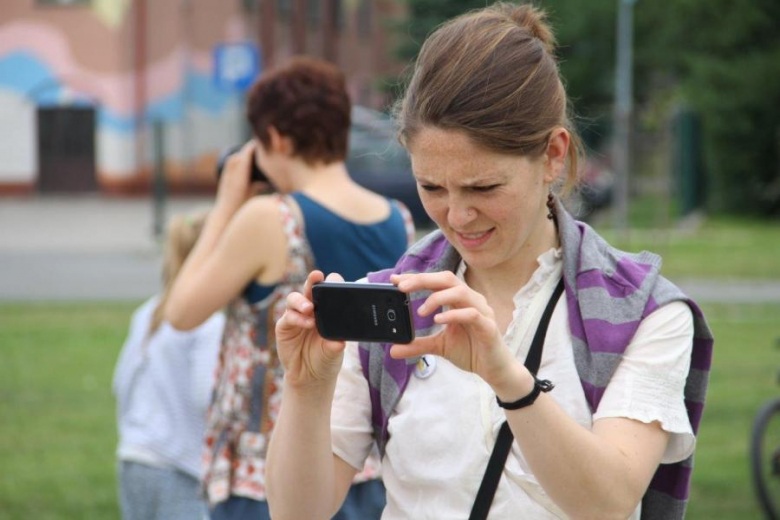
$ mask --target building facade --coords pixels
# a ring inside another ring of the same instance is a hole
[[[306,54],[331,60],[344,69],[354,102],[381,109],[387,101],[381,82],[401,69],[392,59],[391,23],[402,15],[401,3],[384,0],[2,0],[0,12],[0,193],[98,191],[109,193],[129,193],[148,190],[155,171],[163,172],[168,185],[175,190],[213,189],[215,161],[223,148],[242,142],[250,135],[244,117],[244,89],[257,72],[284,63],[291,55]]]

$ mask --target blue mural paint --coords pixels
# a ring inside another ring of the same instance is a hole
[[[43,106],[54,106],[62,103],[63,83],[46,63],[27,51],[15,51],[0,57],[0,88],[8,89],[32,100],[37,104]],[[147,104],[144,116],[145,121],[160,120],[170,123],[180,122],[183,118],[186,104],[215,115],[222,113],[228,106],[242,101],[241,94],[221,91],[215,87],[210,74],[203,74],[190,70],[185,77],[185,82],[179,91]],[[133,115],[121,115],[114,111],[98,105],[97,118],[99,128],[125,134],[134,132],[141,121]],[[76,92],[72,103],[79,105],[99,103],[99,99],[93,100],[89,97]]]

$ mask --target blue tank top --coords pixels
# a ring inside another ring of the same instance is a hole
[[[391,213],[385,220],[371,224],[360,224],[347,220],[300,192],[290,194],[300,208],[304,222],[305,235],[318,268],[326,274],[333,272],[341,274],[346,281],[354,281],[364,277],[369,272],[379,270],[394,266],[399,257],[405,252],[409,242],[408,223],[412,222],[407,210],[403,209],[397,201],[390,201]],[[254,281],[249,284],[244,293],[244,297],[252,303],[262,300],[273,292],[275,285],[261,285]]]

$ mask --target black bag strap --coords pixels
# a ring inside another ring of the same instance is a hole
[[[505,420],[500,429],[484,475],[468,520],[486,520],[513,442],[514,437],[507,421]],[[564,290],[564,283],[562,277],[552,295],[545,309],[535,334],[524,364],[529,371],[534,375],[538,372],[541,362],[542,353],[547,330],[556,304]]]

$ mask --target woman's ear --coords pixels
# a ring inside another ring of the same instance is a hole
[[[294,151],[294,147],[291,139],[280,134],[276,128],[272,125],[267,128],[267,130],[270,140],[270,151],[283,154],[288,156],[292,155]]]
[[[548,183],[554,182],[564,170],[571,140],[569,132],[564,128],[558,127],[551,133],[545,154],[545,162],[548,166],[544,179]]]

